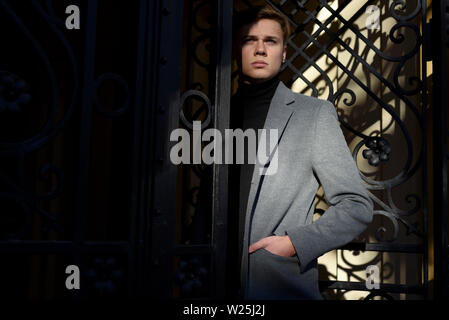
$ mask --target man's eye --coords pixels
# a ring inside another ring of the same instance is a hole
[[[247,43],[253,41],[253,39],[245,39],[244,38],[243,43]]]
[[[276,43],[276,41],[272,39],[268,39],[268,40],[265,41],[271,43]]]

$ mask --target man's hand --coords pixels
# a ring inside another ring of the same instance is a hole
[[[249,253],[251,253],[262,248],[274,254],[286,257],[290,257],[296,254],[295,249],[288,235],[284,236],[271,236],[263,238],[256,242],[250,245],[249,249]]]

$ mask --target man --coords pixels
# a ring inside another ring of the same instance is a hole
[[[286,18],[270,7],[260,7],[242,12],[235,19],[234,47],[239,68],[239,88],[231,103],[231,124],[232,128],[278,130],[278,161],[276,174],[261,176],[259,168],[272,166],[272,162],[238,165],[231,168],[230,186],[231,201],[229,216],[229,249],[230,261],[238,261],[240,293],[244,299],[322,299],[318,287],[317,259],[320,255],[348,243],[365,229],[372,220],[373,203],[361,181],[357,167],[351,156],[338,122],[338,117],[334,107],[329,101],[294,93],[279,80],[279,71],[286,58],[287,43],[289,28]],[[329,207],[322,217],[312,223],[314,209],[313,202],[320,183],[323,187]],[[236,276],[231,272],[229,278]]]

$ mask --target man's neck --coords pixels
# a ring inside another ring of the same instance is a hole
[[[278,78],[278,74],[275,75],[269,78],[260,79],[256,79],[240,75],[241,81],[242,84],[247,85],[257,85],[268,82],[274,78]]]
[[[255,97],[260,96],[262,97],[268,95],[272,95],[276,89],[280,80],[279,79],[279,74],[278,74],[264,81],[258,82],[256,83],[252,81],[244,81],[247,79],[241,79],[239,82],[239,87],[238,91],[240,95],[250,97]]]

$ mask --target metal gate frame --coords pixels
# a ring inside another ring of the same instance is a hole
[[[212,236],[209,244],[191,245],[173,245],[176,202],[175,202],[177,169],[170,163],[168,145],[170,132],[178,127],[182,96],[180,84],[182,42],[183,0],[139,0],[138,53],[136,63],[137,72],[135,98],[133,142],[131,221],[129,241],[105,242],[85,242],[84,223],[88,192],[90,122],[90,113],[93,103],[92,89],[95,85],[94,64],[98,0],[88,0],[86,9],[83,75],[80,83],[75,73],[81,108],[79,154],[77,171],[75,237],[70,241],[28,241],[17,239],[0,240],[0,252],[11,254],[47,254],[60,253],[72,255],[74,262],[83,267],[83,258],[87,253],[104,254],[126,254],[128,273],[127,296],[147,296],[171,299],[173,295],[174,271],[173,256],[203,254],[210,258],[210,295],[202,298],[223,299],[225,292],[227,213],[228,200],[227,187],[228,174],[226,166],[214,165],[212,199]],[[434,240],[435,274],[434,299],[447,299],[449,286],[448,237],[448,186],[447,103],[447,76],[448,19],[449,1],[434,2],[433,18],[430,24],[426,23],[426,0],[418,1],[421,5],[423,32],[420,39],[424,49],[423,74],[426,74],[426,61],[433,61],[433,163]],[[214,92],[210,105],[215,126],[220,132],[229,127],[230,98],[231,92],[232,0],[216,0],[215,5],[215,71]],[[425,256],[424,286],[391,285],[381,284],[381,289],[371,294],[388,297],[387,292],[408,292],[428,295],[427,273],[427,238],[422,245],[400,245],[351,243],[341,249],[392,252],[422,252]],[[15,148],[0,144],[0,155],[16,156],[19,173],[26,153],[34,147],[30,142]],[[30,195],[20,190],[16,192],[1,192],[0,196],[12,198],[26,208],[42,195]],[[364,284],[344,282],[321,282],[324,287],[349,290],[366,290]],[[50,26],[56,30],[58,20],[51,11],[47,14],[41,11]],[[278,5],[265,0],[281,11],[286,1],[280,1]],[[73,298],[84,298],[84,293],[74,293]],[[6,1],[0,1],[0,8],[6,10]],[[427,200],[425,195],[423,210],[427,210]],[[56,168],[51,167],[59,177],[63,177]],[[49,141],[54,137],[53,133],[44,138]],[[427,102],[425,93],[423,99],[424,111]],[[320,25],[320,30],[327,30],[325,23]],[[427,216],[423,224],[427,230]],[[327,6],[326,1],[319,1],[323,6]],[[344,22],[347,28],[351,21]],[[73,97],[74,104],[79,97]]]

